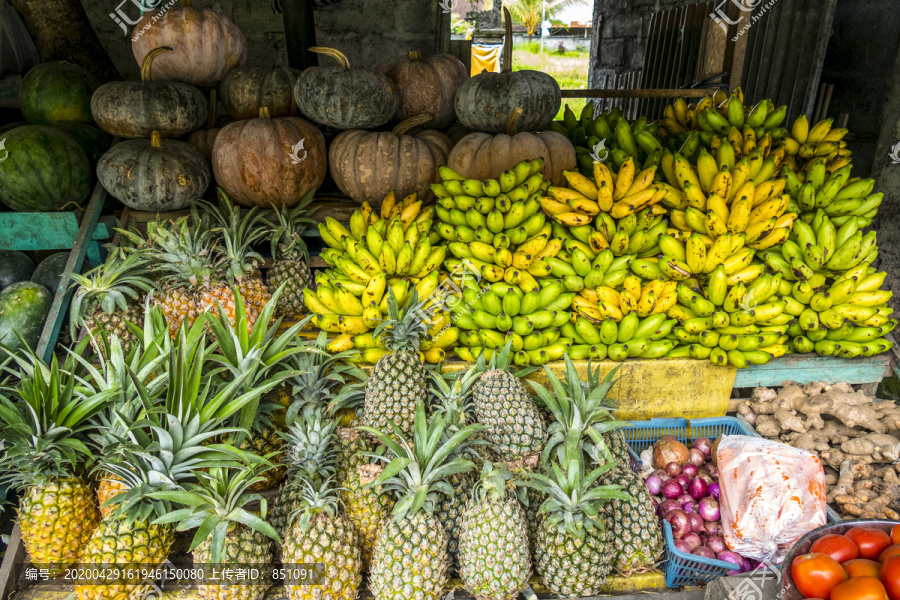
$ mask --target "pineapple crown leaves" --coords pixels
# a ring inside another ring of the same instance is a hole
[[[522,378],[537,370],[537,367],[527,367],[514,371],[509,371],[512,363],[512,341],[509,341],[501,350],[494,351],[491,355],[489,360],[486,356],[486,348],[482,350],[479,355],[474,369],[476,373],[483,373],[492,370],[502,370],[511,372],[516,377]]]
[[[147,294],[153,287],[152,282],[145,276],[148,258],[145,250],[126,254],[119,250],[114,250],[105,263],[85,274],[71,273],[69,277],[75,286],[70,312],[71,326],[74,332],[83,324],[88,315],[100,310],[107,314],[112,314],[118,309],[123,311],[127,310],[129,301],[138,301],[142,292]]]
[[[594,482],[602,475],[614,468],[612,464],[597,468],[585,474],[585,463],[581,457],[561,464],[555,462],[545,466],[548,475],[533,473],[527,478],[515,484],[531,488],[548,496],[537,512],[547,515],[548,526],[583,541],[586,534],[603,530],[604,524],[599,513],[603,504],[615,499],[630,500],[630,496],[620,491],[622,486],[615,485],[593,486]]]
[[[587,369],[587,385],[583,384],[576,367],[569,357],[565,356],[566,373],[564,383],[545,365],[545,373],[552,391],[535,382],[529,382],[540,400],[547,406],[554,418],[548,429],[549,436],[544,448],[542,459],[546,463],[554,450],[560,453],[559,461],[564,462],[575,459],[582,453],[585,435],[600,448],[606,448],[602,433],[627,425],[627,422],[612,420],[611,413],[615,407],[608,399],[607,394],[615,381],[614,377],[619,367],[614,368],[600,383],[599,378],[599,367],[595,371],[589,361]]]
[[[104,408],[118,391],[113,389],[95,393],[85,393],[74,370],[74,363],[67,359],[61,368],[55,355],[48,366],[29,348],[23,355],[13,354],[12,358],[18,365],[18,369],[4,363],[4,368],[19,379],[15,387],[4,386],[3,391],[19,397],[16,402],[5,396],[0,396],[0,438],[6,441],[4,451],[0,456],[0,482],[19,488],[37,485],[51,478],[71,476],[81,463],[91,458],[88,435],[92,429],[90,419]]]
[[[389,351],[418,351],[420,337],[427,331],[427,325],[422,318],[424,314],[423,309],[428,302],[428,298],[420,302],[418,298],[418,291],[414,288],[405,309],[400,308],[395,294],[392,288],[388,288],[388,318],[379,323],[373,333],[374,337],[381,336],[382,342]]]
[[[486,461],[483,466],[480,477],[473,490],[473,498],[478,502],[484,502],[487,498],[496,501],[502,500],[509,496],[509,489],[512,478],[512,474],[501,464],[493,464],[489,461]]]
[[[469,400],[473,385],[481,374],[473,367],[463,372],[443,374],[438,370],[428,371],[432,384],[430,391],[434,400],[433,404],[435,412],[442,414],[449,425],[454,424],[464,425],[468,422],[470,405]]]
[[[484,425],[474,424],[460,429],[447,438],[443,436],[446,423],[442,417],[436,416],[429,421],[426,417],[424,403],[418,402],[416,411],[412,441],[403,438],[403,430],[393,423],[394,436],[369,427],[358,427],[359,430],[374,436],[394,455],[377,479],[367,484],[367,488],[382,486],[386,490],[395,492],[398,499],[392,513],[397,521],[413,516],[421,510],[431,514],[434,510],[438,492],[452,497],[453,489],[445,480],[450,476],[471,471],[475,466],[473,462],[460,458],[453,458],[455,452],[474,434],[485,429]],[[376,454],[364,454],[376,460],[389,461],[387,457]]]
[[[185,507],[157,518],[153,524],[176,524],[178,532],[197,528],[188,551],[194,551],[201,543],[211,538],[211,562],[219,563],[224,550],[226,536],[232,524],[242,525],[264,534],[278,542],[283,542],[275,529],[265,519],[268,501],[260,495],[248,493],[248,487],[265,479],[259,475],[274,465],[255,464],[228,469],[216,467],[207,472],[197,472],[198,484],[189,483],[177,490],[154,492],[152,497]],[[244,507],[253,502],[259,502],[260,510],[258,516]]]
[[[334,459],[336,452],[334,441],[337,422],[333,420],[324,418],[320,407],[312,407],[303,414],[302,419],[291,424],[285,432],[278,432],[288,447],[283,460],[287,463],[289,473],[298,476],[289,479],[319,480],[332,474],[334,470]]]
[[[347,384],[349,379],[364,381],[368,378],[365,372],[346,361],[356,358],[359,354],[357,350],[348,350],[331,354],[327,349],[327,333],[322,331],[315,340],[302,345],[303,351],[293,356],[293,367],[301,373],[291,378],[293,402],[288,411],[286,422],[291,422],[300,409],[309,404],[327,407],[328,412],[332,413],[349,402],[348,398],[358,392],[358,384]],[[336,396],[333,390],[340,389]]]
[[[272,229],[270,237],[272,258],[284,258],[298,253],[303,260],[308,260],[308,251],[307,246],[302,236],[310,226],[316,225],[316,221],[309,217],[320,208],[309,206],[313,199],[316,189],[314,188],[307,193],[296,206],[290,209],[285,206],[280,207],[273,206],[272,214],[276,217],[278,224]]]
[[[212,238],[212,232],[207,228],[195,226],[197,220],[184,216],[166,225],[151,224],[148,228],[148,236],[153,240],[150,255],[157,267],[174,285],[200,287],[209,285],[214,273],[220,269],[224,260],[216,254]]]
[[[296,488],[300,493],[300,506],[291,512],[287,521],[293,524],[297,518],[296,523],[304,534],[308,532],[310,524],[315,517],[321,514],[333,518],[339,515],[341,502],[337,492],[341,489],[333,486],[332,479],[329,475],[321,484],[318,489],[308,480],[302,479],[298,482]]]
[[[224,372],[235,378],[246,375],[241,391],[260,389],[267,391],[301,372],[290,369],[290,358],[303,351],[296,343],[297,335],[313,316],[309,315],[279,335],[281,318],[273,319],[278,299],[284,288],[283,284],[263,307],[260,316],[250,329],[242,297],[237,286],[233,290],[236,320],[231,322],[222,307],[208,321],[218,347],[218,354],[211,354],[211,361],[222,366]],[[248,430],[262,422],[257,417],[261,405],[258,400],[248,404],[240,413],[239,426]]]
[[[269,232],[268,228],[261,227],[260,222],[265,219],[256,207],[251,208],[245,215],[241,215],[240,207],[235,204],[220,186],[217,190],[218,207],[209,202],[200,202],[204,211],[216,225],[214,232],[219,233],[227,266],[226,273],[228,281],[239,280],[251,273],[262,260],[262,256],[258,253],[250,250],[250,246]]]

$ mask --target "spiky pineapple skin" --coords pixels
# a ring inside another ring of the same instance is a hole
[[[268,520],[278,533],[284,539],[289,529],[290,521],[290,515],[300,507],[300,494],[298,489],[294,486],[289,485],[289,482],[285,481],[280,488],[278,497],[271,510]]]
[[[534,558],[535,568],[546,586],[555,594],[569,598],[573,598],[598,595],[612,567],[614,551],[612,545],[613,539],[606,528],[602,531],[586,532],[583,540],[548,526],[547,518],[543,518],[537,533]]]
[[[277,466],[266,471],[261,475],[262,480],[250,486],[248,492],[266,490],[276,486],[283,480],[286,470],[286,465],[280,464],[283,458],[283,452],[284,443],[276,429],[265,425],[261,430],[251,430],[249,435],[245,436],[239,445],[239,449],[262,457],[272,454],[269,460]],[[231,436],[225,436],[223,442],[230,445],[234,445]]]
[[[135,325],[142,326],[143,322],[143,308],[138,302],[128,301],[124,310],[118,307],[111,313],[107,313],[99,308],[86,317],[84,323],[85,327],[91,332],[95,339],[92,344],[97,352],[105,356],[105,346],[100,340],[100,335],[110,338],[115,335],[120,341],[123,353],[127,355],[136,340],[134,333],[127,327],[129,322]]]
[[[118,494],[127,490],[127,486],[121,478],[114,474],[106,473],[97,486],[97,496],[101,517],[105,517],[115,509],[115,504],[106,505],[106,502]]]
[[[172,286],[166,286],[152,297],[153,305],[160,308],[164,315],[172,337],[176,335],[183,321],[188,329],[203,311],[198,295],[187,288]]]
[[[462,516],[459,546],[460,575],[467,589],[478,600],[513,600],[527,586],[531,573],[531,563],[525,514],[520,503],[514,498],[497,499],[486,498],[480,502],[469,500]]]
[[[627,576],[636,571],[652,567],[661,560],[664,547],[664,542],[652,502],[652,497],[640,477],[628,467],[620,465],[599,479],[600,485],[621,485],[624,492],[632,496],[632,500],[613,499],[603,507],[604,519],[612,536],[615,553],[613,569],[620,574]]]
[[[403,350],[390,353],[380,358],[373,369],[367,385],[364,407],[366,425],[385,432],[394,432],[393,425],[398,426],[405,436],[410,436],[413,430],[416,406],[418,402],[425,402],[427,397],[425,365],[420,361],[417,352]]]
[[[302,258],[286,258],[284,259],[276,259],[268,272],[268,290],[272,295],[282,284],[286,284],[278,301],[276,312],[283,315],[290,316],[300,315],[307,312],[304,301],[304,288],[315,289],[315,283],[307,261]]]
[[[273,562],[272,542],[267,536],[248,527],[234,523],[229,526],[225,539],[223,551],[215,565],[212,559],[212,537],[208,538],[195,549],[193,555],[193,565],[208,565],[215,569],[221,564],[237,569],[256,568],[263,573],[268,573]],[[200,584],[196,586],[197,595],[205,600],[262,600],[272,582],[268,577],[261,577],[256,579],[228,584]]]
[[[77,563],[92,533],[101,520],[92,491],[81,479],[68,478],[52,481],[48,486],[27,488],[20,502],[18,521],[22,534],[22,541],[32,563],[48,569],[53,576],[64,572],[65,567]]]
[[[345,427],[337,430],[336,437],[337,450],[335,464],[336,481],[341,485],[362,466],[369,463],[370,459],[360,453],[373,452],[373,446],[369,438],[363,435],[353,427]]]
[[[472,399],[477,420],[488,427],[485,434],[502,460],[514,460],[523,456],[541,452],[546,436],[544,423],[539,411],[522,384],[515,376],[503,370],[496,369],[483,374],[473,387]]]
[[[471,499],[475,478],[470,474],[454,474],[447,478],[446,482],[453,488],[453,493],[449,495],[445,494],[439,494],[434,513],[438,518],[447,533],[448,541],[447,547],[451,562],[451,569],[457,570],[459,566],[458,558],[460,533],[462,526],[461,519],[467,503]]]
[[[109,517],[102,520],[92,535],[83,554],[81,562],[85,567],[102,566],[108,568],[117,565],[123,566],[126,573],[129,567],[134,569],[153,568],[162,564],[167,558],[174,539],[174,529],[165,525],[153,525],[149,523],[137,521],[129,524],[124,518]],[[102,582],[97,581],[75,586],[76,597],[80,600],[126,600],[130,597],[141,597],[143,591],[149,589],[148,584],[138,584],[129,579],[116,580],[106,579]]]
[[[448,580],[449,556],[446,551],[447,536],[436,517],[421,512],[399,522],[393,517],[385,519],[377,540],[370,569],[369,587],[378,600],[436,600],[442,596],[444,586]]]
[[[362,567],[364,571],[369,570],[375,545],[384,519],[389,516],[394,502],[378,488],[364,489],[364,485],[374,479],[370,477],[363,477],[358,469],[354,469],[340,484],[342,488],[340,494],[345,510],[344,516],[350,523],[357,535],[361,553]]]
[[[358,589],[362,580],[360,553],[355,533],[349,523],[342,517],[331,518],[324,514],[320,514],[312,519],[308,530],[305,534],[300,527],[299,519],[294,520],[285,538],[285,542],[282,548],[282,563],[286,569],[299,568],[304,565],[310,568],[314,565],[324,566],[324,571],[315,573],[315,585],[311,585],[314,581],[300,581],[298,585],[286,585],[287,591],[291,600],[354,600],[358,595]]]

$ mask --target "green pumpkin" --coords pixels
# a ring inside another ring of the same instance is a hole
[[[35,348],[38,342],[46,320],[49,314],[52,302],[52,294],[41,285],[28,281],[13,284],[0,292],[0,344],[11,351],[20,351],[23,347],[17,333],[31,349]],[[0,350],[0,358],[5,354]]]
[[[6,157],[0,163],[0,201],[13,210],[23,212],[47,212],[59,210],[70,203],[82,204],[88,197],[91,190],[92,172],[86,153],[71,136],[54,128],[40,125],[26,125],[7,132],[5,136],[5,153],[0,153],[0,158]]]
[[[19,100],[22,113],[27,123],[52,125],[61,122],[74,121],[88,123],[92,123],[91,99],[94,92],[101,84],[88,70],[76,65],[62,62],[53,62],[39,65],[31,69],[23,78],[19,93]]]

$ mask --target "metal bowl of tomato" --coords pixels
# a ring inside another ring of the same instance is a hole
[[[815,542],[824,536],[833,534],[841,536],[854,527],[866,527],[883,530],[890,536],[892,528],[900,523],[896,521],[860,519],[853,519],[827,524],[807,533],[791,549],[781,566],[782,576],[782,600],[804,600],[805,598],[796,586],[792,576],[792,565],[795,558],[808,553]]]

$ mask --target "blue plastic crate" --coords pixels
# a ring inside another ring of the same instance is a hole
[[[754,431],[739,419],[731,417],[717,417],[688,420],[683,418],[658,418],[645,421],[636,421],[621,429],[631,452],[631,466],[636,470],[640,469],[639,453],[650,447],[663,436],[670,435],[688,445],[696,438],[706,437],[713,440],[722,435],[745,435],[759,437]],[[663,520],[663,525],[666,542],[666,552],[664,569],[667,587],[673,588],[694,585],[724,576],[736,567],[728,562],[704,558],[680,551],[675,546],[670,524]]]

